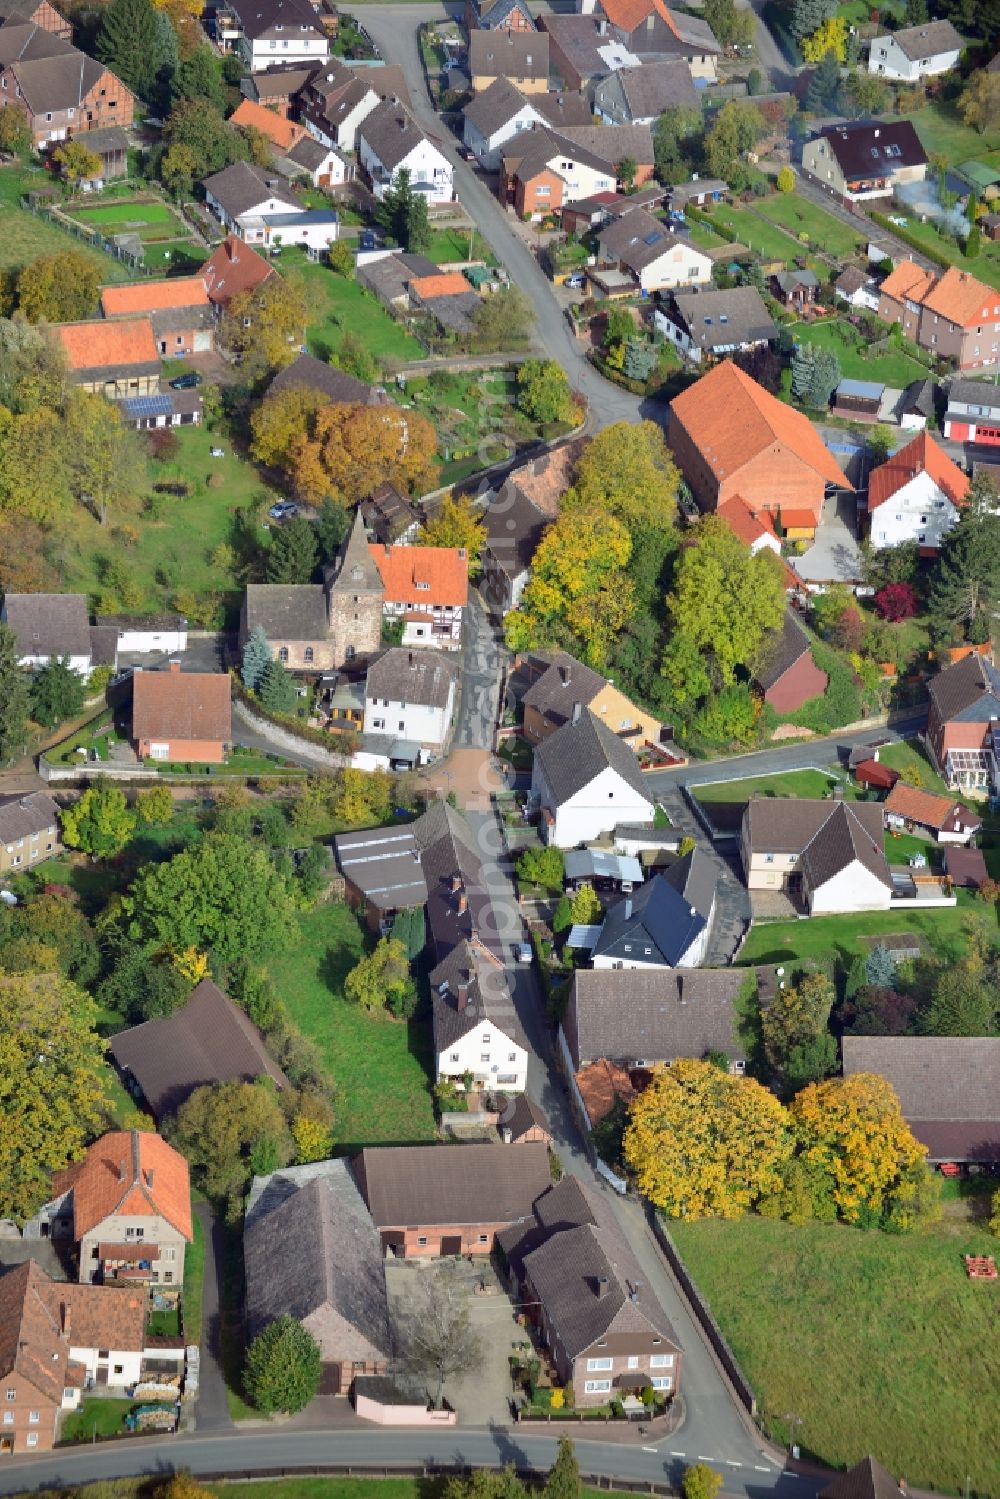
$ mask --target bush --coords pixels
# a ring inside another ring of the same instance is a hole
[[[915,616],[919,609],[919,602],[915,588],[910,584],[905,582],[889,583],[875,593],[875,607],[881,618],[891,622],[899,622]]]

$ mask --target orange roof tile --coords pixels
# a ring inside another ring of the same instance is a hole
[[[812,510],[805,508],[791,508],[781,507],[779,513],[780,523],[783,529],[804,529],[815,530],[817,523],[817,518]]]
[[[871,473],[869,478],[868,507],[870,511],[881,505],[920,473],[927,473],[942,492],[955,506],[963,505],[970,487],[970,480],[945,453],[926,429]]]
[[[111,322],[102,320],[54,325],[52,330],[63,345],[71,371],[142,364],[158,364],[159,356],[149,316]]]
[[[224,673],[185,672],[172,668],[167,671],[143,671],[135,674],[133,685],[132,729],[135,740],[193,740],[226,743],[232,738],[231,713],[231,686],[229,676]]]
[[[469,282],[462,272],[441,272],[416,278],[410,284],[411,290],[416,292],[423,300],[464,294],[472,289]]]
[[[899,301],[908,299],[919,303],[935,281],[935,274],[921,267],[911,260],[902,260],[883,281],[880,289],[886,296]]]
[[[156,1133],[137,1131],[112,1131],[103,1136],[90,1147],[83,1161],[53,1179],[54,1196],[73,1188],[74,1234],[78,1240],[111,1214],[164,1217],[190,1242],[192,1229],[189,1172],[186,1160]]]
[[[434,605],[464,607],[468,597],[468,559],[464,549],[440,547],[424,547],[370,544],[369,550],[382,578],[387,602],[415,604],[428,608]]]
[[[717,513],[740,539],[750,546],[766,535],[778,540],[771,515],[766,511],[755,512],[742,496],[734,495],[719,506]]]
[[[1000,292],[986,285],[973,276],[953,266],[949,268],[923,296],[923,305],[929,310],[964,328],[1000,318]]]
[[[665,21],[675,36],[679,33],[664,0],[602,0],[601,8],[611,25],[618,27],[627,32],[633,32],[654,10]]]
[[[595,1126],[609,1114],[619,1098],[628,1105],[636,1095],[636,1090],[628,1073],[622,1066],[602,1058],[589,1064],[576,1073],[575,1081],[592,1126]]]
[[[248,99],[243,99],[231,117],[231,122],[240,127],[251,127],[262,133],[282,150],[289,150],[307,133],[303,127],[278,115],[271,110]]]
[[[671,402],[671,416],[680,422],[719,482],[735,474],[758,455],[779,444],[832,485],[851,487],[814,427],[806,417],[776,398],[728,359],[716,366]]]
[[[163,311],[169,309],[208,306],[208,296],[203,277],[199,275],[169,280],[139,282],[131,285],[103,287],[101,293],[101,305],[105,318]]]
[[[900,779],[894,785],[884,803],[886,813],[913,820],[931,828],[959,832],[978,827],[982,820],[955,799],[917,788]]]

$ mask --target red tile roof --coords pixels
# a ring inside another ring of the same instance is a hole
[[[936,830],[959,832],[979,828],[982,820],[955,799],[920,789],[899,779],[884,803],[885,812],[909,819]]]
[[[926,270],[910,260],[904,260],[898,264],[882,283],[880,289],[886,296],[898,301],[908,299],[918,303],[922,302],[925,293],[934,284],[935,276],[933,272]]]
[[[627,32],[632,32],[654,12],[662,18],[674,34],[678,34],[676,26],[664,0],[602,0],[601,7],[610,24]]]
[[[382,578],[387,602],[422,605],[426,608],[436,605],[464,607],[468,597],[468,558],[463,548],[370,545],[369,550]]]
[[[718,507],[718,514],[736,535],[750,547],[766,535],[778,540],[771,515],[766,511],[755,512],[742,496],[734,495]]]
[[[110,368],[140,364],[158,364],[159,356],[149,316],[108,322],[103,320],[53,325],[52,330],[63,346],[71,370]]]
[[[230,233],[201,268],[200,274],[205,283],[210,301],[223,307],[235,296],[242,292],[255,289],[277,273],[265,259],[236,236]]]
[[[854,774],[857,780],[869,786],[885,789],[891,789],[900,778],[900,773],[891,767],[883,765],[874,759],[867,759],[857,763],[854,767]]]
[[[144,671],[136,673],[133,679],[132,727],[135,740],[191,740],[224,743],[231,741],[231,693],[229,676],[223,673],[182,672],[178,667],[164,671]]]
[[[919,474],[926,473],[955,507],[964,503],[970,486],[970,480],[941,448],[930,434],[924,430],[869,475],[868,507],[870,511],[883,504]]]
[[[1000,291],[986,285],[968,273],[950,266],[923,296],[922,302],[927,309],[965,328],[1000,319]]]
[[[296,144],[307,132],[299,125],[278,115],[271,110],[248,99],[244,98],[231,117],[231,123],[240,127],[250,127],[262,133],[277,146],[286,151]]]
[[[775,447],[784,447],[829,483],[842,487],[851,487],[818,433],[806,417],[777,399],[729,360],[720,363],[672,401],[671,414],[679,420],[717,480],[722,481],[736,473],[757,456]]]
[[[815,530],[817,523],[817,518],[813,511],[805,508],[793,508],[781,507],[779,513],[779,520],[783,529],[802,529]]]
[[[425,301],[433,298],[461,295],[471,290],[469,282],[462,272],[440,272],[436,274],[419,277],[410,282],[410,289]]]
[[[90,1147],[84,1159],[54,1177],[53,1190],[55,1197],[72,1188],[75,1235],[78,1240],[112,1214],[135,1216],[162,1216],[190,1241],[192,1234],[189,1172],[186,1159],[157,1134],[143,1131],[114,1131],[104,1135]]]
[[[170,280],[148,281],[128,285],[103,287],[101,293],[101,307],[105,318],[158,312],[170,309],[208,306],[208,297],[203,277],[199,275]]]

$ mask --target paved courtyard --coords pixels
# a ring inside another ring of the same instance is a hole
[[[795,572],[806,581],[819,582],[852,582],[860,577],[860,559],[854,527],[855,500],[849,494],[826,500],[821,523],[816,532],[814,544],[801,556],[790,559]]]

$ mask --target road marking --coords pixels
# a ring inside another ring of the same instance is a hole
[[[706,1462],[710,1462],[714,1460],[713,1458],[700,1454],[698,1456],[698,1461]]]
[[[652,1446],[643,1446],[641,1450],[648,1453],[657,1453],[657,1448]]]
[[[728,1466],[734,1468],[738,1468],[742,1467],[742,1463],[730,1460],[726,1460]]]
[[[764,1466],[758,1465],[754,1465],[754,1470],[760,1472],[769,1473],[773,1471],[772,1469]]]
[[[687,1455],[683,1452],[671,1451],[671,1455],[675,1457],[684,1457]]]

